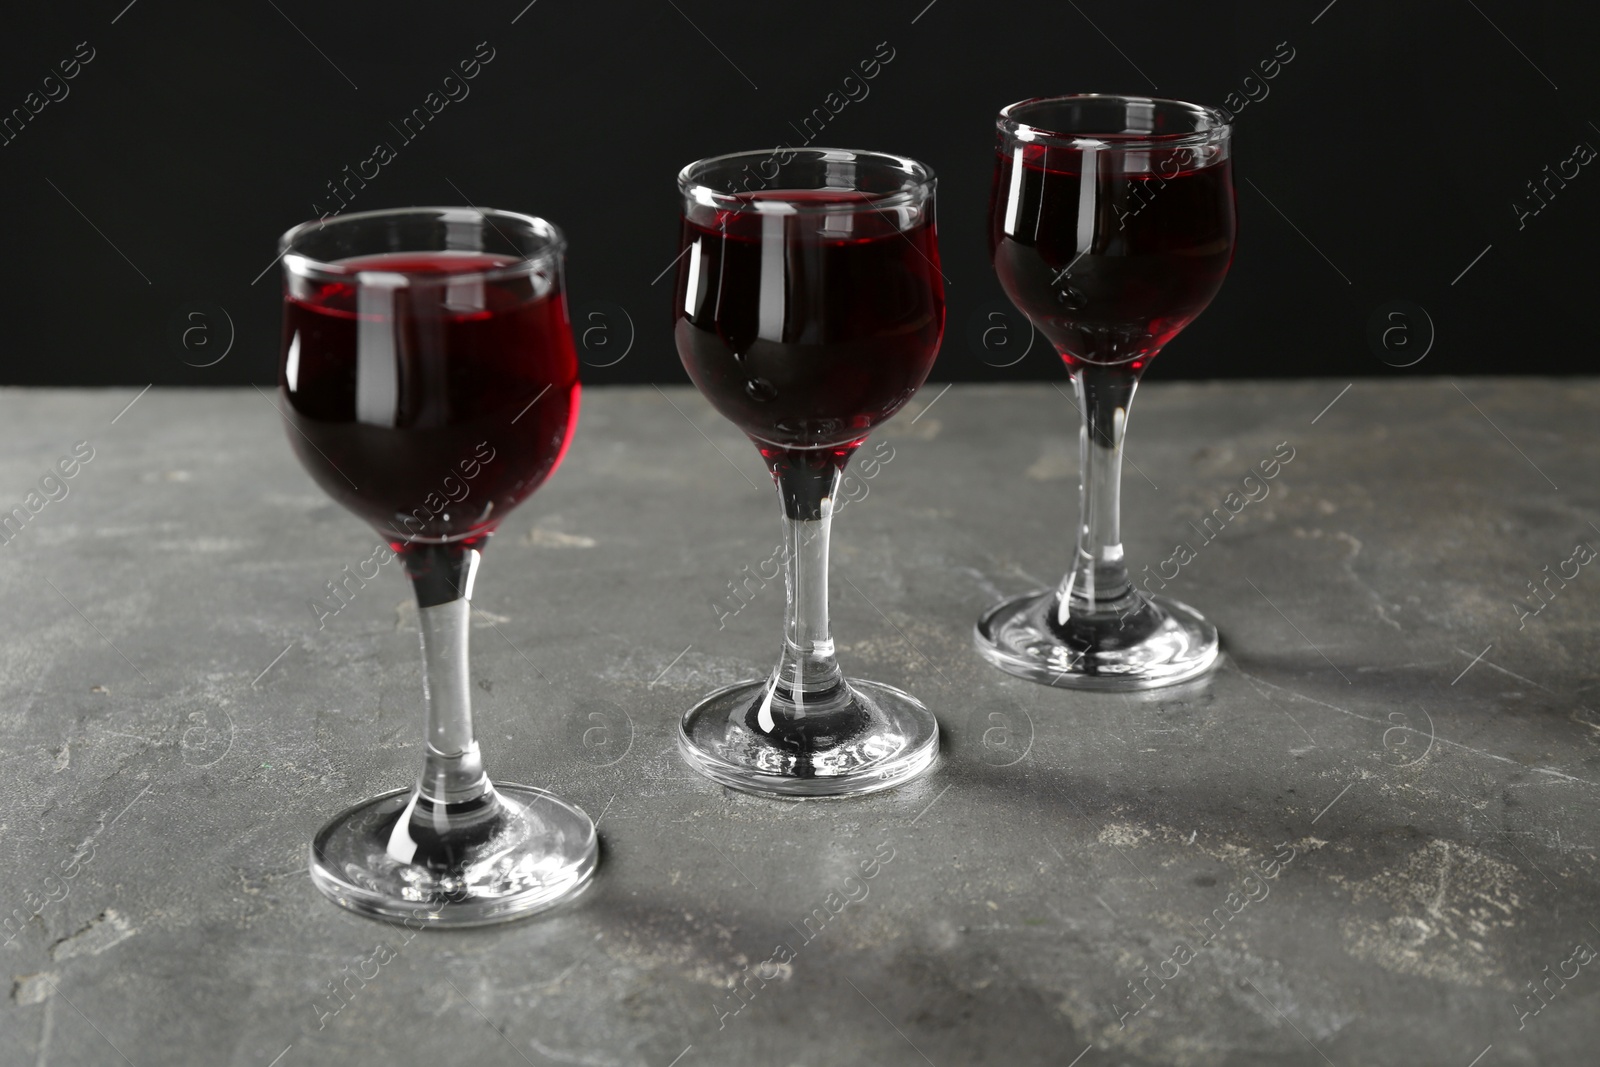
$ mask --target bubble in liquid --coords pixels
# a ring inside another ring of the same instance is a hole
[[[770,401],[776,398],[778,394],[776,388],[767,380],[758,377],[748,380],[745,385],[745,392],[750,399],[760,402]]]

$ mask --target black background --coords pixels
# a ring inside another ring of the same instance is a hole
[[[1020,97],[1077,91],[1153,94],[1219,105],[1286,42],[1295,55],[1239,114],[1235,138],[1240,234],[1234,269],[1216,302],[1154,365],[1154,378],[1560,373],[1586,370],[1595,273],[1588,251],[1600,226],[1600,163],[1588,166],[1520,229],[1513,203],[1529,199],[1524,184],[1599,138],[1594,17],[1587,5],[1476,0],[1312,0],[1290,3],[1014,3],[902,0],[893,3],[510,0],[449,5],[383,2],[101,0],[5,13],[0,39],[0,114],[19,106],[85,40],[96,56],[0,153],[0,194],[6,207],[4,382],[24,384],[233,384],[274,382],[278,330],[276,236],[331,204],[325,186],[388,141],[398,152],[350,208],[467,202],[546,215],[569,234],[569,289],[591,383],[686,380],[670,344],[669,267],[677,249],[675,171],[697,157],[800,140],[792,129],[885,41],[895,56],[817,142],[911,154],[940,173],[940,227],[951,314],[935,380],[1021,380],[1065,373],[1040,341],[1020,359],[1029,331],[1004,301],[985,256],[983,238],[995,110]],[[495,58],[410,144],[392,128],[482,43]],[[1367,339],[1377,319],[1404,326],[1386,353]],[[1401,320],[1382,318],[1393,301],[1409,301]]]

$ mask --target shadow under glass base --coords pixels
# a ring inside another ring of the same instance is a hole
[[[1013,597],[989,609],[978,621],[973,635],[977,649],[990,663],[1013,675],[1056,687],[1116,691],[1140,690],[1181,683],[1209,672],[1215,664],[1220,650],[1217,629],[1190,606],[1165,597],[1146,596],[1147,607],[1136,616],[1136,625],[1124,627],[1116,616],[1103,621],[1074,620],[1067,634],[1055,622],[1059,594],[1053,589]]]
[[[369,917],[440,927],[477,926],[521,918],[565,902],[586,887],[598,863],[598,840],[594,824],[582,810],[537,787],[497,783],[485,797],[468,804],[432,805],[409,787],[380,795],[344,811],[320,830],[310,848],[310,867],[313,883],[339,905]]]
[[[801,798],[856,796],[893,788],[929,769],[938,754],[938,723],[932,712],[916,698],[890,685],[848,678],[849,700],[812,724],[797,719],[785,731],[761,715],[770,680],[745,681],[713,692],[684,715],[679,728],[679,751],[689,766],[726,787],[762,795]]]

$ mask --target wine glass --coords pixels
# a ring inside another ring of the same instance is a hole
[[[1158,352],[1209,304],[1223,282],[1234,252],[1235,214],[1228,116],[1217,110],[1172,100],[1097,94],[1023,100],[1001,110],[990,214],[990,248],[996,272],[1008,296],[1058,351],[1070,371],[1082,419],[1080,521],[1075,561],[1058,587],[1009,599],[988,610],[975,626],[976,647],[990,662],[1015,675],[1067,688],[1134,690],[1179,683],[1211,670],[1218,654],[1217,630],[1190,606],[1133,585],[1124,561],[1118,521],[1122,446],[1128,411],[1139,377]]]
[[[718,689],[686,713],[680,725],[679,750],[690,765],[721,784],[748,792],[801,797],[854,795],[890,788],[929,768],[937,755],[938,721],[922,703],[894,686],[845,677],[836,661],[828,614],[828,557],[831,516],[844,467],[872,429],[898,411],[925,381],[940,346],[945,312],[935,226],[933,173],[915,160],[872,152],[811,148],[737,153],[695,162],[681,171],[682,233],[675,306],[675,342],[683,363],[700,392],[755,443],[773,475],[783,509],[786,625],[782,654],[770,677]]]
[[[572,439],[579,403],[577,363],[563,287],[563,236],[543,219],[500,211],[463,208],[416,208],[359,213],[296,227],[281,238],[285,273],[284,324],[280,384],[295,453],[316,482],[333,498],[372,525],[402,562],[418,600],[426,707],[423,763],[417,784],[364,801],[337,816],[316,835],[309,854],[312,879],[322,892],[346,908],[373,917],[448,926],[476,925],[520,917],[567,899],[585,885],[597,865],[597,832],[585,812],[541,789],[489,781],[472,728],[468,658],[470,600],[481,553],[499,522],[555,470]]]

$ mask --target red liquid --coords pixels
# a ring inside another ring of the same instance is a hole
[[[676,300],[676,343],[682,362],[703,396],[754,440],[774,470],[787,465],[843,465],[873,427],[900,409],[926,379],[939,348],[945,312],[936,236],[931,216],[903,231],[897,227],[894,210],[863,206],[859,212],[764,215],[754,207],[762,200],[865,203],[860,195],[843,189],[750,193],[748,210],[716,212],[713,221],[684,220]]]
[[[1061,354],[1066,363],[1126,364],[1135,373],[1209,304],[1224,280],[1234,251],[1235,217],[1230,160],[1225,158],[1201,164],[1195,149],[1155,149],[1137,153],[1118,150],[1085,151],[1023,144],[1020,174],[1014,156],[998,155],[992,190],[990,248],[1002,288]]]
[[[495,270],[516,260],[471,252],[385,254],[340,261],[341,270],[405,272],[411,284],[392,289],[378,284],[292,278],[286,297],[280,387],[288,403],[291,442],[303,464],[325,491],[390,538],[397,551],[407,543],[480,542],[553,471],[565,453],[576,425],[579,391],[576,354],[559,280],[516,271],[493,279],[461,279],[466,272]]]

